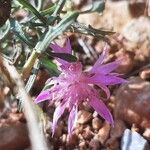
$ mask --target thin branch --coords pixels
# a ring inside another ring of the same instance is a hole
[[[31,75],[30,76],[25,86],[25,89],[27,93],[31,93],[30,92],[36,79],[37,74],[39,70],[40,65],[40,61],[38,60],[37,60],[34,65],[32,71],[33,74]],[[22,111],[23,107],[22,102],[23,104],[23,101],[20,97],[19,100],[18,107],[19,111]]]

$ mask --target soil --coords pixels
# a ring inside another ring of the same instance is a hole
[[[112,86],[110,89],[112,94],[110,98],[107,102],[107,104],[114,117],[114,127],[105,122],[96,112],[85,103],[80,108],[78,114],[78,119],[76,127],[70,140],[68,139],[67,132],[67,111],[64,115],[59,123],[54,137],[52,137],[50,127],[47,129],[45,134],[49,145],[50,145],[50,149],[59,150],[87,150],[85,149],[94,150],[119,150],[121,146],[121,139],[125,129],[130,129],[137,132],[150,143],[150,63],[150,20],[149,16],[144,15],[145,2],[141,2],[137,4],[137,2],[131,3],[127,1],[106,1],[106,8],[102,16],[97,13],[85,14],[79,16],[78,21],[82,23],[89,24],[96,28],[104,28],[110,30],[116,31],[116,34],[107,37],[107,41],[110,47],[109,58],[105,61],[108,62],[122,57],[125,61],[116,71],[129,81],[128,83],[120,86]],[[30,142],[28,134],[26,119],[22,113],[17,111],[17,105],[16,101],[10,102],[10,89],[1,80],[0,82],[0,150],[30,150]],[[86,68],[90,67],[96,60],[98,55],[100,54],[105,43],[104,42],[93,37],[79,34],[67,34],[71,41],[73,48]],[[50,77],[46,70],[42,68],[39,73],[37,80],[31,92],[33,97],[39,93],[44,85],[45,81]],[[89,56],[86,53],[84,49],[80,44],[78,39],[80,39],[90,47],[90,46],[94,49],[94,53]],[[47,103],[43,103],[42,106],[49,117],[51,122],[54,110],[54,106],[47,107]],[[82,0],[75,4],[75,8],[82,9],[83,4],[86,4],[86,1]]]

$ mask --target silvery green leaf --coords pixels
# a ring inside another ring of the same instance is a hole
[[[99,12],[100,13],[104,11],[105,7],[105,1],[103,0],[97,0],[93,2],[93,6],[92,7],[91,12]]]
[[[18,38],[29,46],[32,47],[34,47],[34,45],[29,39],[28,41],[28,37],[27,37],[22,29],[22,27],[20,23],[14,19],[10,19],[11,30],[13,31]]]
[[[0,28],[0,40],[4,38],[6,36],[9,31],[10,27],[10,22],[8,21],[1,27]]]
[[[46,50],[49,45],[52,41],[53,40],[59,35],[63,33],[65,31],[66,31],[67,28],[70,27],[70,26],[75,20],[78,16],[80,14],[77,12],[68,12],[64,17],[56,26],[52,28],[50,27],[48,31],[44,37],[39,41],[35,48],[38,53],[41,53]]]
[[[65,60],[69,62],[73,62],[77,61],[77,58],[74,56],[70,54],[66,53],[51,53],[53,52],[49,53],[51,55],[49,56],[56,57],[57,57],[61,59]]]

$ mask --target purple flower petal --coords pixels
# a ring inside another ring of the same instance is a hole
[[[67,105],[67,102],[63,103],[65,104],[60,104],[60,105],[56,107],[53,117],[52,131],[52,135],[53,137],[57,124],[57,123],[59,119],[62,115],[63,114],[65,109]]]
[[[69,38],[68,38],[65,44],[65,48],[64,48],[66,53],[71,54],[72,52],[72,50]]]
[[[37,97],[36,102],[40,102],[46,100],[46,99],[50,99],[50,103],[59,102],[60,104],[56,109],[54,113],[52,129],[53,136],[59,119],[61,117],[64,112],[66,107],[68,107],[70,112],[68,120],[68,132],[69,136],[70,136],[76,123],[77,117],[77,109],[79,104],[83,103],[83,101],[85,101],[89,100],[88,102],[102,117],[108,121],[108,122],[113,123],[113,119],[111,114],[109,110],[104,103],[100,100],[99,99],[99,93],[97,89],[93,86],[94,84],[98,86],[106,93],[107,99],[110,97],[110,92],[107,86],[107,85],[111,85],[128,82],[127,81],[119,77],[118,74],[113,73],[113,69],[114,71],[119,65],[121,61],[115,61],[111,63],[105,64],[103,66],[104,59],[107,57],[108,53],[108,49],[106,46],[105,48],[101,55],[94,65],[90,72],[83,72],[82,70],[83,66],[82,66],[81,62],[78,61],[69,63],[61,59],[57,58],[57,59],[61,64],[60,66],[61,74],[57,77],[50,78],[47,82],[48,85],[54,85],[47,91],[43,92]],[[54,52],[61,53],[70,53],[71,55],[71,47],[69,39],[68,39],[64,47],[60,47],[59,45],[55,44],[51,44],[50,46],[53,50]]]
[[[56,44],[50,44],[50,48],[55,52],[58,53],[62,53],[64,51],[62,50],[63,48]]]
[[[36,104],[37,103],[53,98],[52,97],[50,93],[50,90],[49,89],[44,91],[43,91],[39,94],[35,100]]]
[[[72,52],[71,43],[70,45],[70,41],[68,38],[66,42],[65,41],[65,45],[66,46],[62,47],[55,43],[56,44],[50,44],[50,49],[51,47],[53,51],[57,53],[66,53],[71,54]]]
[[[121,60],[119,60],[106,64],[102,65],[94,69],[94,72],[97,73],[104,74],[104,75],[109,73],[116,69],[116,67],[117,69],[120,64],[121,64]]]
[[[104,60],[108,55],[109,49],[108,51],[107,44],[104,48],[103,52],[102,53],[99,57],[97,61],[95,63],[91,70],[91,72],[95,72],[98,67],[100,67],[100,66],[104,61]]]
[[[90,83],[97,84],[112,85],[123,83],[126,83],[128,81],[124,79],[122,79],[122,78],[111,75],[104,75],[100,74],[96,74],[90,78],[89,81]]]
[[[95,84],[98,86],[106,93],[106,99],[109,99],[110,95],[110,91],[109,91],[108,87],[102,84]]]
[[[77,120],[77,112],[78,110],[76,105],[74,105],[71,110],[70,115],[69,113],[68,124],[68,133],[70,137],[73,130]]]
[[[107,121],[112,124],[113,124],[113,118],[110,112],[104,103],[100,100],[95,97],[90,97],[93,99],[89,100],[89,102],[88,103],[94,108],[96,112],[99,112],[97,113]]]
[[[59,53],[66,53],[71,54],[72,52],[71,43],[70,45],[70,41],[68,38],[66,42],[65,41],[65,46],[63,47],[61,47],[55,43],[56,44],[50,44],[50,46],[54,52]],[[57,57],[57,61],[61,64],[64,65],[68,64],[68,62],[62,59],[58,58]]]

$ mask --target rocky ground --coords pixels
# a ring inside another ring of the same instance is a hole
[[[50,128],[46,129],[46,137],[51,149],[60,150],[68,149],[69,150],[76,149],[85,150],[83,149],[100,150],[119,150],[121,146],[121,140],[125,129],[130,129],[137,132],[149,143],[150,141],[150,87],[150,19],[148,15],[144,15],[145,3],[141,1],[137,3],[125,1],[106,1],[106,8],[102,16],[97,13],[85,14],[79,16],[78,21],[82,23],[89,24],[96,28],[103,28],[115,31],[114,35],[107,37],[107,41],[110,46],[110,52],[109,57],[106,61],[108,62],[117,58],[124,58],[124,63],[118,68],[117,72],[121,73],[129,82],[124,85],[110,87],[112,95],[109,101],[106,102],[114,117],[114,127],[111,126],[105,121],[84,102],[79,108],[77,125],[70,140],[67,137],[67,111],[63,116],[58,125],[58,130],[52,139]],[[0,102],[0,149],[5,150],[30,150],[30,143],[26,124],[26,120],[23,114],[18,112],[15,102],[9,102],[9,89],[1,83]],[[78,50],[77,52],[81,61],[88,67],[96,61],[97,57],[101,52],[104,42],[90,36],[86,37],[78,34],[69,34],[73,48],[73,49]],[[46,73],[46,70],[41,70],[32,92],[33,95],[41,90],[37,88],[42,86],[48,76],[46,76],[44,80],[43,77]],[[44,109],[51,121],[55,107],[47,107],[46,103]],[[88,56],[85,50],[80,43],[81,41],[94,49],[95,51],[91,54],[90,52]],[[82,6],[87,2],[83,0],[82,3],[75,3],[76,7],[82,9]],[[138,150],[150,149],[143,146],[143,148]],[[6,102],[2,100],[6,98]]]

